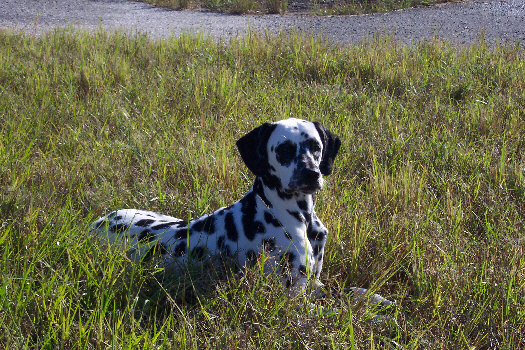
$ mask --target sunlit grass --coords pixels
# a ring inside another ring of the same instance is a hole
[[[182,348],[280,348],[299,347],[324,348],[375,347],[438,348],[521,348],[525,343],[525,259],[523,252],[525,201],[525,75],[523,51],[519,46],[486,47],[483,42],[460,50],[437,40],[409,48],[382,38],[347,47],[335,46],[307,37],[252,35],[223,44],[200,37],[187,36],[157,41],[144,36],[94,34],[58,31],[37,39],[0,32],[0,346],[4,348]],[[143,208],[187,219],[237,201],[250,186],[252,177],[240,160],[234,145],[237,138],[261,123],[291,116],[319,121],[343,138],[342,150],[325,188],[317,197],[316,211],[330,231],[322,279],[328,286],[358,286],[370,288],[396,301],[401,311],[385,324],[371,324],[360,306],[353,306],[349,300],[333,300],[342,312],[318,318],[297,306],[300,300],[290,300],[274,276],[264,277],[256,267],[243,274],[194,265],[184,277],[164,277],[154,264],[134,265],[120,248],[102,249],[85,229],[94,218],[117,208]]]

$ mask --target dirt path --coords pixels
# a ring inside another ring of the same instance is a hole
[[[359,41],[378,32],[395,35],[397,39],[409,43],[432,37],[445,38],[457,44],[468,44],[477,40],[482,32],[488,42],[525,42],[525,0],[476,0],[460,3],[450,3],[429,7],[421,7],[388,13],[356,16],[303,16],[292,14],[286,15],[242,16],[193,11],[176,11],[152,7],[144,3],[121,0],[1,0],[0,5],[0,28],[13,28],[33,34],[39,34],[55,27],[72,26],[92,30],[102,27],[109,30],[120,29],[137,32],[146,32],[155,37],[164,37],[184,32],[200,32],[224,39],[233,35],[242,34],[250,28],[260,31],[291,31],[299,29],[310,33],[321,34],[326,38],[341,43],[350,43]]]

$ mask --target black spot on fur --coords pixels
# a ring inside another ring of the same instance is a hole
[[[168,249],[166,245],[163,243],[159,243],[158,246],[158,251],[163,255],[167,254],[168,253]]]
[[[181,220],[177,222],[176,221],[175,226],[180,227],[187,226],[188,222],[187,224],[187,221],[183,220]]]
[[[155,235],[148,229],[144,229],[138,236],[138,241],[142,243],[148,243],[154,240],[155,239]]]
[[[305,200],[301,200],[297,202],[298,207],[302,210],[305,211],[308,209],[307,202]]]
[[[282,226],[281,224],[270,212],[266,211],[265,210],[264,216],[266,223],[270,224],[276,227],[280,227]]]
[[[246,261],[248,266],[254,266],[257,260],[257,254],[252,250],[248,250],[246,254]]]
[[[262,244],[266,252],[272,252],[275,250],[276,244],[274,237],[269,239],[264,239],[262,240]]]
[[[127,231],[129,228],[129,226],[125,224],[117,224],[110,226],[108,230],[111,232],[116,233],[121,233]]]
[[[113,219],[112,218],[117,215],[117,211],[112,211],[111,213],[107,215],[108,220],[109,219]]]
[[[121,218],[124,218],[120,215],[116,216],[112,219],[116,221],[123,219]]]
[[[225,227],[228,239],[233,242],[237,242],[238,238],[238,233],[234,220],[233,214],[230,212],[226,214],[225,221]]]
[[[100,220],[100,221],[95,223],[94,228],[97,229],[102,228],[100,227],[106,226],[110,223],[109,222],[105,220]]]
[[[306,223],[311,223],[312,217],[311,213],[307,212],[308,211],[303,211],[302,214],[304,217],[306,221]]]
[[[325,236],[326,236],[326,232],[322,231],[318,231],[313,228],[313,225],[309,225],[307,229],[307,236],[310,241],[320,241],[324,240]]]
[[[209,215],[203,219],[200,219],[192,224],[191,227],[192,230],[204,232],[208,234],[214,233],[215,231],[215,218],[213,215]]]
[[[242,216],[242,220],[245,236],[251,241],[253,240],[256,234],[266,232],[265,226],[260,222],[255,220],[256,206],[255,194],[253,191],[248,194],[240,201],[242,206],[241,208]]]
[[[175,247],[174,252],[173,252],[175,256],[183,256],[186,252],[187,245],[185,241],[181,242]]]
[[[265,176],[261,178],[264,185],[265,186],[271,190],[276,190],[279,197],[283,199],[290,199],[293,197],[293,193],[286,193],[282,191],[282,184],[280,179],[278,176],[271,174],[266,174]]]
[[[321,148],[320,144],[317,140],[313,138],[310,138],[300,143],[300,148],[301,152],[303,152],[310,151],[312,154],[320,156]]]
[[[148,226],[155,222],[155,220],[149,219],[142,219],[134,223],[135,226],[144,227]]]
[[[265,186],[272,190],[276,189],[280,189],[282,188],[282,184],[281,183],[280,178],[275,175],[271,174],[268,174],[262,178],[262,180]]]
[[[316,256],[318,255],[322,248],[321,245],[315,245],[313,249],[313,255]]]
[[[252,226],[254,229],[253,233],[254,232],[257,234],[262,234],[266,233],[266,227],[262,222],[258,221],[254,221]]]
[[[231,252],[229,247],[226,243],[225,245],[225,236],[220,236],[217,241],[217,246],[219,250],[223,255],[227,256],[231,256]]]
[[[217,213],[218,216],[219,214],[219,216],[224,214],[225,208],[220,209]]]
[[[225,244],[224,245],[225,240],[225,236],[220,236],[217,241],[217,245],[220,250],[222,250],[222,248],[223,248]]]
[[[281,255],[280,260],[281,271],[288,271],[292,266],[293,261],[295,260],[295,256],[293,253],[289,252],[288,252]]]
[[[294,194],[292,193],[286,193],[278,189],[277,188],[277,193],[280,198],[283,199],[288,200],[292,198]]]
[[[304,223],[305,221],[305,220],[304,216],[300,213],[296,211],[292,211],[288,210],[286,211],[291,215],[297,220],[300,222]]]
[[[206,248],[199,246],[196,247],[192,249],[191,256],[192,258],[200,260],[203,259],[206,253]]]
[[[153,226],[152,225],[151,229],[156,230],[166,229],[174,225],[179,224],[176,222],[168,222]]]
[[[189,228],[183,228],[177,230],[174,235],[175,239],[179,240],[180,239],[185,239],[193,233],[193,231],[189,230],[187,229]]]
[[[271,208],[273,207],[271,202],[266,198],[264,191],[264,186],[262,182],[261,178],[256,178],[256,179],[253,186],[253,190],[261,199],[267,207]]]
[[[287,140],[277,146],[275,150],[276,156],[276,158],[279,163],[284,166],[289,166],[295,157],[296,155],[297,149],[297,145],[291,141]]]
[[[307,270],[305,265],[300,265],[299,268],[300,275],[301,274],[305,276],[307,276]]]

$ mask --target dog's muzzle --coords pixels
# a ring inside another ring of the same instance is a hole
[[[322,177],[319,169],[315,167],[308,166],[304,163],[300,163],[295,171],[289,184],[289,188],[290,192],[300,192],[310,194],[312,194],[322,188]]]

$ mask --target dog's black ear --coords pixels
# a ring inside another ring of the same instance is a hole
[[[268,162],[267,145],[270,135],[277,125],[269,123],[264,123],[239,139],[236,143],[241,156],[244,162],[251,172],[257,176],[263,176],[268,170]]]
[[[330,175],[332,172],[333,163],[341,145],[341,141],[338,136],[329,131],[318,122],[313,122],[321,138],[323,145],[323,151],[322,158],[320,166],[320,170],[323,175]]]

